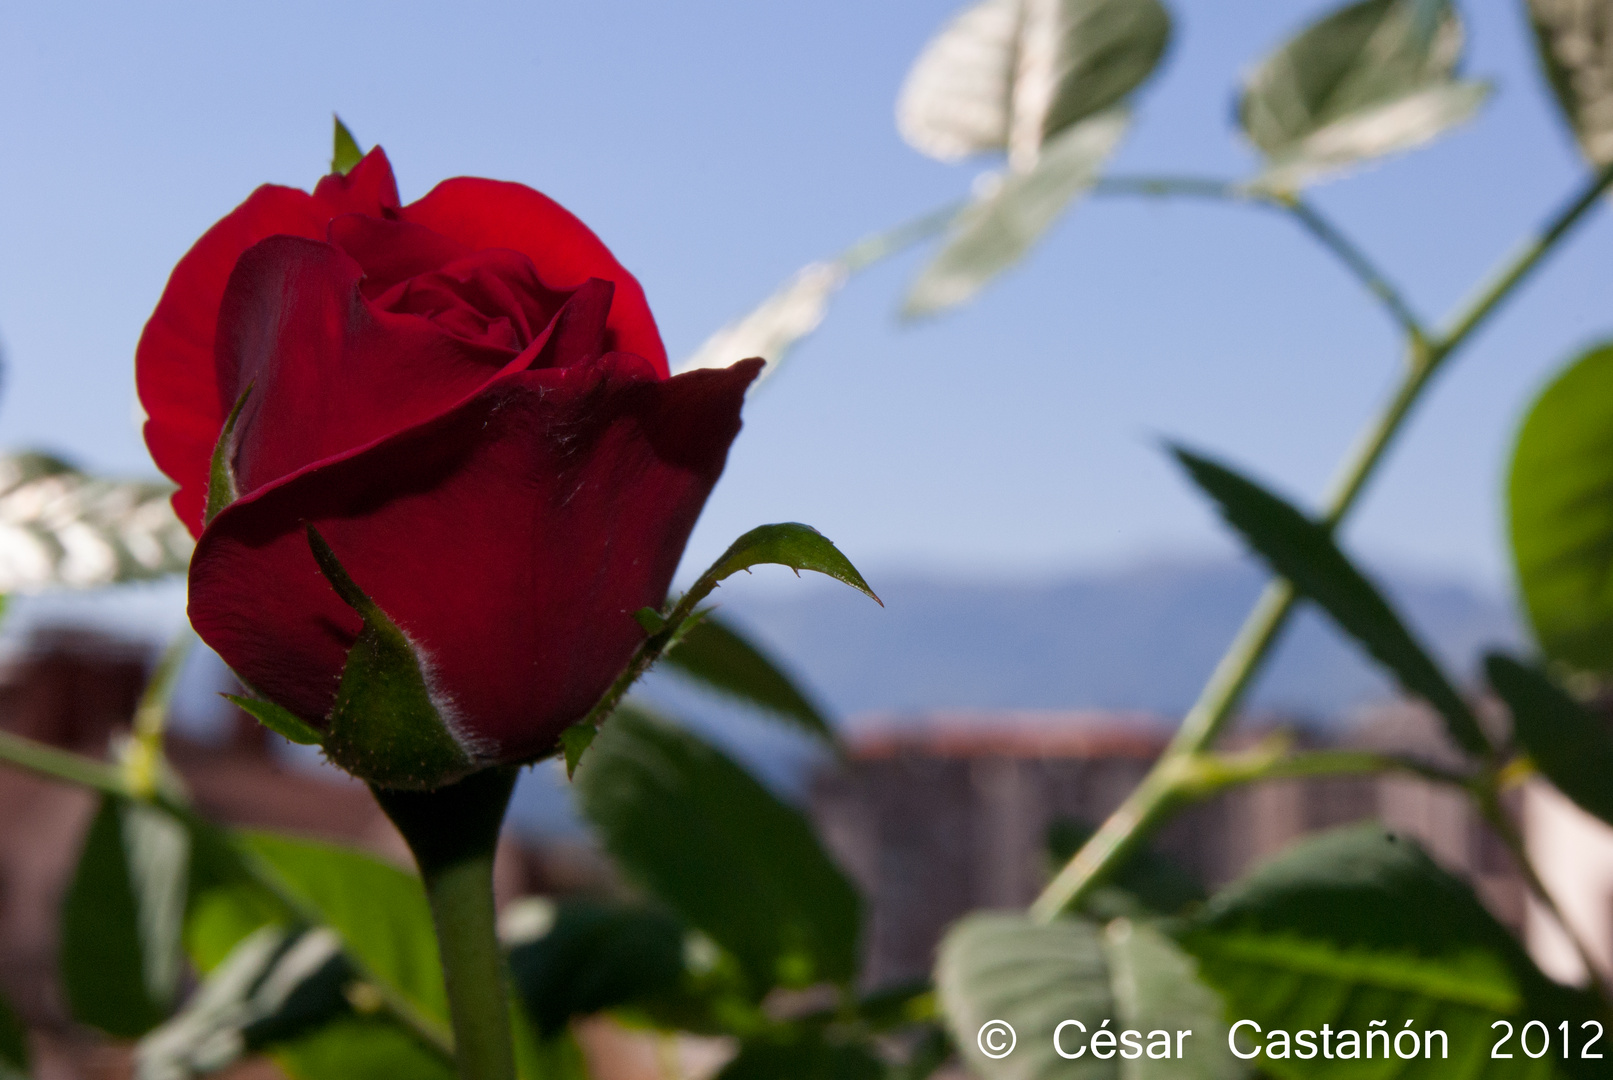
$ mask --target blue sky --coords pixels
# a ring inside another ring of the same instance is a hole
[[[589,222],[643,280],[675,357],[763,297],[798,266],[967,191],[977,167],[934,164],[902,145],[891,122],[893,98],[912,56],[956,7],[952,0],[822,0],[814,4],[529,3],[15,4],[0,8],[0,337],[6,356],[0,446],[48,445],[101,470],[138,474],[152,469],[131,419],[133,345],[174,261],[205,227],[265,180],[310,186],[329,160],[329,113],[338,110],[363,142],[386,146],[408,199],[447,176],[470,173],[524,181],[557,197]],[[1163,459],[1158,439],[1177,436],[1243,464],[1301,498],[1313,498],[1393,377],[1398,360],[1392,328],[1349,279],[1283,219],[1247,209],[1105,200],[1083,203],[1023,265],[963,312],[915,327],[898,326],[893,312],[920,259],[907,256],[855,280],[823,328],[748,407],[747,425],[690,551],[701,564],[749,525],[792,518],[817,524],[860,564],[1023,576],[1150,555],[1230,551],[1212,516]],[[1522,404],[1573,349],[1613,329],[1613,219],[1601,213],[1439,384],[1347,534],[1369,556],[1500,584],[1506,576],[1498,494],[1508,444]],[[1431,317],[1444,312],[1577,182],[1583,170],[1536,75],[1516,0],[1462,3],[1471,27],[1470,70],[1500,84],[1481,120],[1441,142],[1315,193]],[[1238,0],[1174,0],[1178,38],[1114,166],[1120,170],[1245,175],[1253,162],[1229,124],[1236,74],[1325,4]]]

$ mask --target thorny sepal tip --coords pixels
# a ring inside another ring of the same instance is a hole
[[[290,741],[302,745],[316,745],[323,741],[325,735],[285,708],[265,699],[225,693],[221,695],[251,716],[266,727]]]
[[[319,568],[340,598],[360,615],[364,623],[344,666],[323,747],[327,757],[346,771],[377,786],[403,790],[433,790],[460,779],[482,766],[451,730],[431,692],[427,666],[406,633],[352,580],[320,533],[311,525],[306,528],[309,544]]]
[[[599,730],[596,725],[585,720],[572,725],[563,731],[559,737],[559,744],[564,756],[568,780],[572,778],[583,754],[597,737]]]

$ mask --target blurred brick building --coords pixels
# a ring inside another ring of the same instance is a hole
[[[1129,713],[1081,712],[940,712],[917,716],[868,717],[856,725],[847,761],[819,776],[812,793],[813,813],[828,843],[871,900],[867,979],[873,986],[926,975],[945,926],[970,909],[1024,907],[1048,878],[1046,839],[1051,824],[1061,820],[1097,825],[1120,803],[1163,749],[1173,729],[1161,720]],[[1471,882],[1497,917],[1516,929],[1525,923],[1524,887],[1503,847],[1462,796],[1419,779],[1397,776],[1292,780],[1243,787],[1182,812],[1157,838],[1154,846],[1212,890],[1306,833],[1371,817],[1419,839],[1444,866]],[[1440,765],[1454,762],[1436,719],[1414,706],[1394,704],[1362,714],[1348,736],[1353,746],[1416,756]]]

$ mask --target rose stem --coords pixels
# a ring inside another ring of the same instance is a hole
[[[516,776],[515,767],[484,770],[437,791],[421,792],[373,789],[378,802],[403,835],[418,863],[433,916],[446,985],[459,1080],[512,1080],[516,1077],[505,974],[495,928],[493,865],[497,839]]]

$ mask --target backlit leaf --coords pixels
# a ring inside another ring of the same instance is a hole
[[[1364,0],[1332,11],[1281,46],[1246,78],[1237,112],[1244,131],[1267,159],[1268,171],[1261,181],[1271,187],[1291,188],[1347,165],[1418,145],[1470,116],[1489,92],[1486,84],[1458,81],[1456,74],[1465,35],[1451,0]]]
[[[695,369],[726,367],[740,360],[760,356],[767,364],[757,378],[757,383],[772,374],[793,346],[818,327],[826,313],[829,302],[845,283],[849,275],[848,267],[840,261],[814,262],[796,273],[775,293],[743,317],[720,328],[676,368],[678,373]]]
[[[116,481],[91,477],[57,458],[37,452],[0,457],[0,592],[27,591],[56,586],[87,588],[185,573],[194,541],[170,508],[170,485],[139,481]]]
[[[1045,145],[1069,128],[1121,102],[1155,70],[1170,37],[1170,17],[1158,0],[985,0],[962,11],[932,39],[910,70],[897,102],[897,121],[904,138],[919,151],[948,162],[992,150],[1009,152],[1017,170],[1029,169]]]
[[[914,317],[934,314],[967,301],[993,278],[1018,262],[1058,219],[1075,198],[1091,187],[1125,130],[1129,119],[1123,109],[1115,109],[1062,132],[1047,145],[1032,169],[1004,174],[957,216],[939,253],[918,276],[904,302],[903,315]]]
[[[1597,166],[1613,162],[1613,3],[1608,0],[1529,0],[1528,7],[1541,64],[1568,124],[1586,157]]]
[[[1195,962],[1151,924],[1118,918],[1106,926],[1069,916],[1041,925],[1023,914],[981,913],[968,916],[950,929],[939,949],[935,980],[953,1038],[971,1072],[988,1080],[1231,1080],[1244,1072],[1228,1052],[1220,999],[1198,980]],[[1137,1031],[1144,1045],[1153,1040],[1157,1056],[1163,1039],[1170,1047],[1172,1057],[1100,1058],[1088,1051],[1067,1059],[1055,1051],[1055,1034],[1066,1054],[1078,1051],[1106,1024],[1110,1032]],[[1012,1027],[1013,1050],[996,1058],[987,1052],[1008,1049],[1007,1029],[987,1030],[993,1020]],[[1176,1058],[1175,1031],[1193,1031]]]

